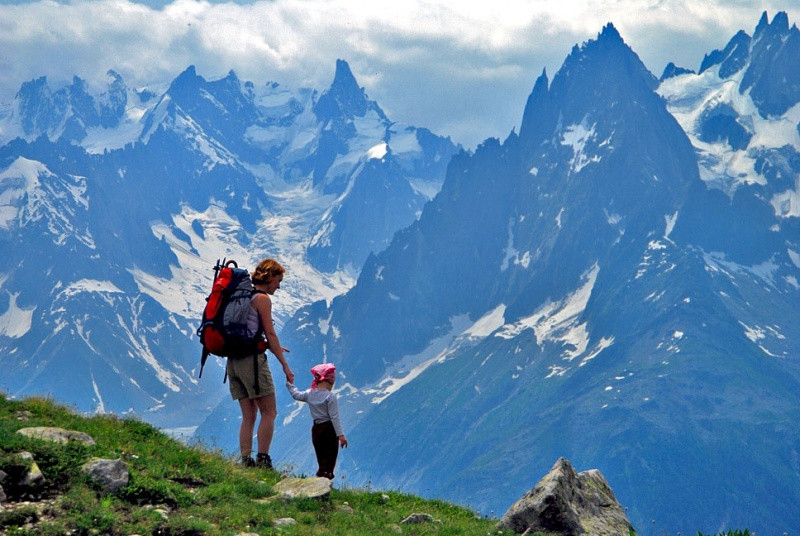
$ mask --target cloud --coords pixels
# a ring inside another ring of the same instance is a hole
[[[241,4],[188,0],[176,0],[158,9],[127,0],[72,0],[67,3],[43,0],[25,4],[0,6],[0,102],[10,102],[22,82],[46,75],[54,87],[77,75],[96,85],[104,84],[108,68],[119,72],[130,86],[168,82],[191,64],[207,79],[221,78],[232,68],[241,78],[261,85],[269,81],[324,89],[331,82],[337,57],[348,61],[362,87],[395,120],[426,127],[471,146],[490,136],[503,138],[519,123],[526,97],[544,67],[552,78],[573,45],[595,38],[605,23],[611,22],[656,76],[669,61],[697,70],[704,54],[721,47],[741,28],[751,34],[763,10],[771,16],[784,9],[794,22],[800,10],[786,0],[726,0],[565,0],[559,1],[507,0],[500,10],[495,2],[464,2],[460,0],[267,0]]]

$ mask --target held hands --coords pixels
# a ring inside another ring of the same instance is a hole
[[[290,367],[289,367],[288,363],[284,363],[283,366],[283,370],[285,375],[288,382],[292,384],[294,383],[294,374]]]
[[[348,442],[346,436],[344,435],[340,435],[342,436],[338,436],[338,440],[340,444],[341,448],[345,448],[348,446]]]

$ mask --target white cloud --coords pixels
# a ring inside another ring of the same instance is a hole
[[[607,22],[611,22],[657,77],[668,61],[697,70],[704,54],[721,47],[741,28],[751,34],[763,10],[772,18],[777,11],[786,10],[792,23],[800,17],[796,3],[783,0],[714,0],[700,3],[695,0],[578,0],[555,2],[508,0],[499,8],[495,3],[454,0],[281,0],[241,3],[176,0],[157,9],[127,0],[43,0],[16,5],[0,5],[0,102],[10,102],[22,82],[46,75],[54,86],[77,75],[96,85],[104,82],[107,69],[117,70],[130,85],[169,81],[192,63],[206,79],[218,79],[232,69],[243,79],[259,84],[271,81],[324,89],[331,81],[337,57],[348,60],[359,82],[393,119],[426,127],[472,146],[489,136],[504,138],[520,121],[525,101],[537,77],[545,66],[551,79],[574,44],[593,39]]]

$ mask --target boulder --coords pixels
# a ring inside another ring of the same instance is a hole
[[[327,498],[332,490],[332,481],[323,477],[313,477],[309,478],[286,478],[277,483],[273,488],[277,492],[279,497],[283,499],[308,498]]]
[[[127,486],[130,477],[127,465],[119,459],[110,459],[94,458],[83,465],[82,470],[85,473],[101,486],[103,490],[109,493],[113,493]]]
[[[584,534],[594,536],[629,536],[635,533],[623,509],[616,499],[609,485],[601,473],[595,469],[579,473],[574,470],[569,461],[562,457],[555,464],[547,475],[538,482],[536,486],[510,507],[497,525],[498,530],[511,530],[517,533],[532,533],[536,532],[555,533],[565,536],[575,536]]]
[[[46,478],[30,452],[22,451],[11,457],[5,471],[0,471],[0,503],[18,501],[23,498],[34,498],[45,488]]]
[[[413,513],[401,521],[401,524],[413,524],[430,523],[436,521],[430,514],[424,513]]]
[[[17,430],[17,433],[29,437],[65,444],[72,440],[79,441],[89,446],[95,445],[94,439],[87,434],[82,432],[55,427],[30,427]]]
[[[27,473],[19,483],[19,485],[36,489],[41,488],[45,482],[45,477],[38,465],[35,461],[32,454],[28,452],[21,452],[18,456],[22,459],[30,462],[30,468]]]
[[[343,513],[350,514],[354,513],[354,510],[352,506],[351,506],[346,502],[342,504],[337,506],[336,510]]]

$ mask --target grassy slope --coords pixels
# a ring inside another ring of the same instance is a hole
[[[428,500],[405,494],[354,489],[333,490],[329,500],[277,500],[272,488],[283,476],[273,471],[241,468],[233,461],[207,449],[181,444],[141,421],[110,416],[82,417],[70,409],[41,398],[13,401],[0,394],[0,469],[9,474],[20,471],[24,464],[17,455],[21,450],[31,452],[46,478],[46,488],[30,505],[18,501],[21,490],[8,489],[9,477],[4,484],[10,500],[0,508],[0,534],[109,534],[113,535],[150,534],[178,535],[255,533],[293,535],[335,534],[360,535],[397,534],[402,519],[415,512],[426,512],[438,522],[402,526],[402,534],[484,535],[497,533],[494,520],[481,518],[471,511],[442,501]],[[121,458],[128,466],[131,476],[130,485],[114,495],[102,494],[80,471],[80,466],[94,456],[105,458]],[[96,440],[96,445],[89,447],[75,441],[62,445],[24,437],[14,432],[28,426],[55,426],[87,433]],[[296,524],[277,529],[272,523],[278,518],[294,518]]]

